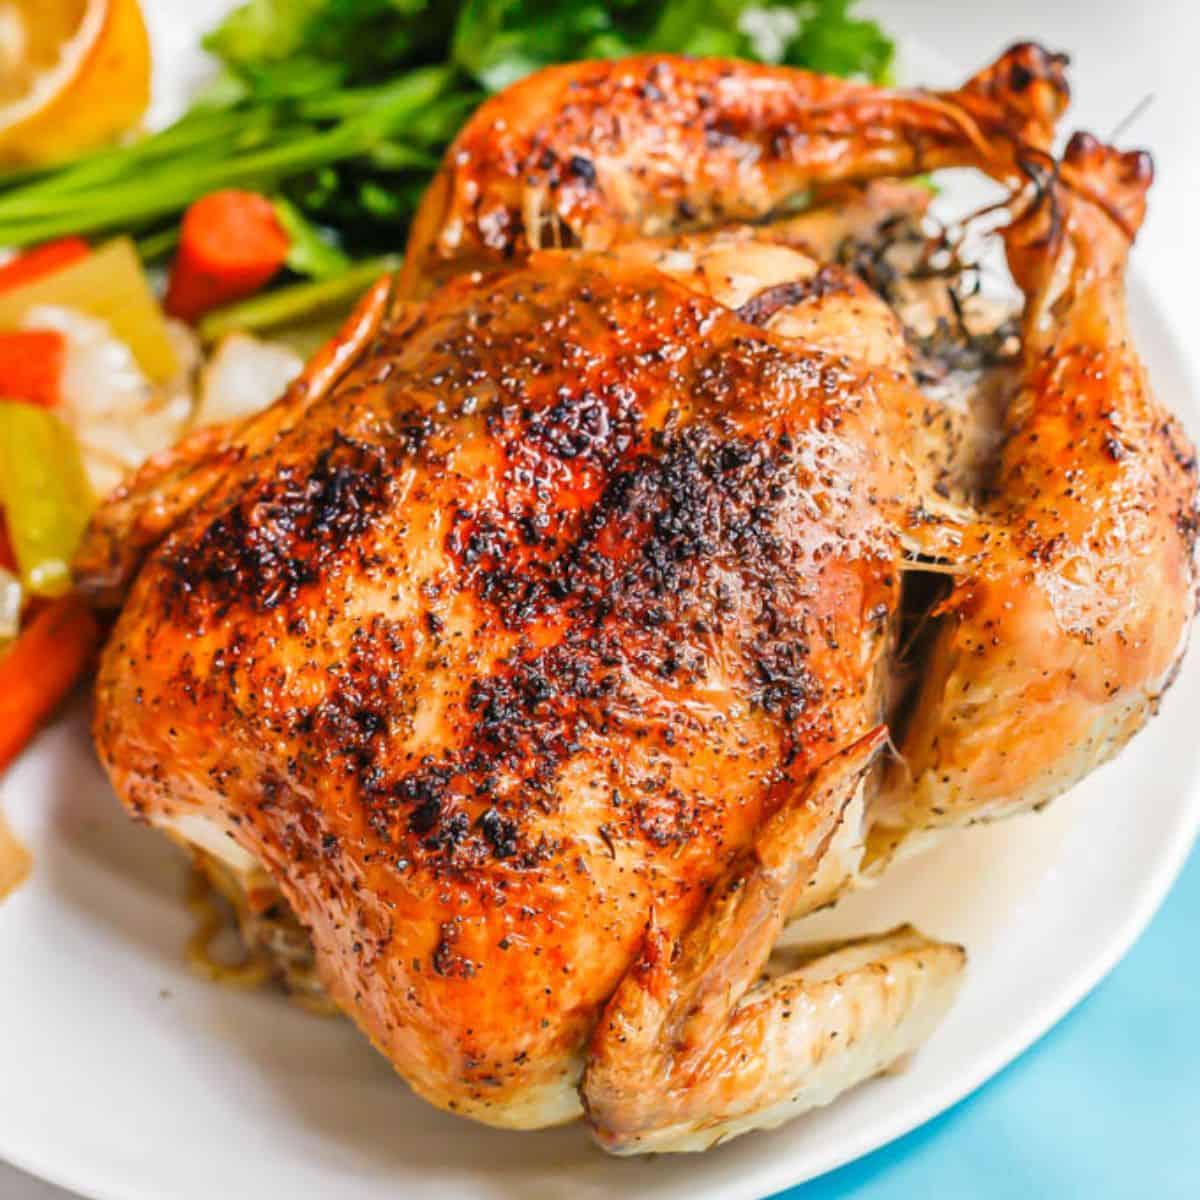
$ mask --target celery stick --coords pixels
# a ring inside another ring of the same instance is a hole
[[[339,305],[348,306],[383,274],[400,268],[400,256],[384,256],[354,264],[342,274],[296,284],[270,291],[243,302],[214,311],[202,319],[197,330],[204,342],[214,342],[231,332],[245,332],[275,328]]]
[[[59,595],[71,587],[70,562],[86,528],[93,502],[73,433],[52,412],[36,406],[13,401],[0,401],[0,497],[24,588],[36,595]]]

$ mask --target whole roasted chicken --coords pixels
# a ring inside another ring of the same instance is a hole
[[[784,962],[771,954],[785,923],[835,899],[938,831],[1043,805],[1115,753],[1150,716],[1179,661],[1195,599],[1196,463],[1189,442],[1151,393],[1126,329],[1122,275],[1151,179],[1151,161],[1077,133],[1060,160],[1050,148],[1067,95],[1062,58],[1022,44],[953,93],[885,90],[785,69],[657,56],[547,69],[485,104],[459,136],[419,213],[402,277],[381,282],[285,397],[246,424],[198,433],[114,495],[93,523],[76,574],[99,603],[120,607],[97,682],[96,746],[129,810],[194,847],[237,897],[250,932],[285,912],[325,991],[427,1101],[493,1125],[533,1129],[583,1116],[602,1146],[617,1153],[698,1149],[803,1112],[888,1067],[923,1041],[953,1001],[965,952],[904,927]],[[954,165],[980,168],[1008,190],[1003,245],[1026,304],[1018,328],[943,282],[922,216],[928,192],[896,178]]]

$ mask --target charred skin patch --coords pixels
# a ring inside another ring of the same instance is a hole
[[[207,610],[212,617],[224,617],[233,607],[264,614],[293,599],[301,589],[318,583],[331,560],[356,541],[389,505],[389,454],[382,448],[333,433],[333,440],[310,462],[284,465],[269,479],[252,481],[237,501],[215,517],[199,536],[177,547],[169,541],[163,552],[165,599],[170,610],[186,608],[194,616]]]
[[[462,580],[515,631],[537,624],[562,629],[561,639],[538,652],[519,651],[470,686],[467,750],[427,763],[376,793],[371,808],[375,829],[383,836],[413,835],[447,867],[477,864],[488,852],[515,867],[538,865],[548,847],[526,845],[522,812],[533,796],[552,797],[560,769],[592,739],[642,736],[630,680],[683,689],[700,684],[710,666],[708,645],[727,623],[750,630],[740,661],[751,703],[778,717],[807,739],[821,723],[822,684],[810,667],[810,638],[804,592],[815,580],[797,574],[795,549],[786,532],[797,498],[790,480],[800,471],[791,437],[784,431],[752,440],[705,423],[653,436],[644,450],[631,453],[636,441],[607,457],[612,470],[597,499],[581,513],[571,510],[572,538],[560,540],[562,530],[551,527],[545,536],[555,552],[532,556],[523,540],[476,523],[469,537],[453,531],[448,548],[464,565]],[[643,781],[618,826],[660,848],[692,837],[704,804],[671,784],[668,776]]]
[[[411,342],[383,335],[363,399],[331,398],[307,457],[278,453],[275,477],[260,480],[250,466],[215,511],[164,548],[158,585],[172,620],[211,625],[220,642],[186,685],[289,750],[268,820],[297,860],[335,812],[341,839],[406,880],[415,872],[467,886],[516,873],[574,869],[552,814],[572,801],[564,775],[581,763],[601,763],[586,782],[608,798],[604,837],[649,855],[722,845],[727,797],[714,795],[695,759],[729,734],[706,724],[734,699],[759,740],[730,742],[720,753],[744,763],[745,803],[756,805],[836,744],[859,681],[863,613],[895,602],[888,577],[894,544],[854,491],[844,423],[860,419],[856,380],[838,358],[792,352],[727,311],[651,272],[605,268],[518,272],[445,289]],[[423,535],[411,512],[439,512],[433,576],[417,576],[404,557]],[[422,740],[422,698],[450,661],[458,673],[428,741]],[[362,612],[344,591],[366,574],[398,611]],[[216,618],[254,633],[239,650]],[[636,766],[613,760],[607,746],[635,746]],[[686,701],[700,690],[715,706],[698,716]]]
[[[633,296],[586,278],[565,296],[503,282],[484,312],[498,314],[439,340],[436,380],[453,412],[464,394],[489,398],[472,412],[500,453],[500,477],[481,503],[455,499],[444,546],[457,591],[466,593],[518,640],[515,650],[471,682],[460,748],[424,759],[403,772],[370,770],[364,801],[371,829],[409,864],[416,856],[441,872],[461,873],[498,860],[511,870],[536,868],[558,849],[531,832],[530,805],[555,807],[560,773],[579,754],[617,736],[636,742],[662,738],[642,708],[645,695],[684,693],[705,683],[716,646],[750,706],[777,719],[784,732],[783,768],[835,737],[823,679],[812,663],[814,645],[823,652],[857,636],[856,596],[848,594],[844,613],[824,612],[813,600],[844,565],[831,552],[847,514],[827,486],[838,470],[814,460],[804,418],[817,418],[825,445],[841,420],[847,381],[836,362],[796,361],[770,341],[745,336],[745,325],[727,313],[714,328],[714,308],[640,288]],[[662,848],[697,835],[712,797],[691,794],[672,782],[672,742],[666,734],[662,774],[639,778],[608,829]],[[647,413],[674,393],[680,402],[651,428]],[[780,403],[755,414],[760,397],[805,396],[806,404]],[[884,603],[894,602],[885,564],[874,582]],[[501,313],[526,311],[512,337]],[[826,515],[813,517],[813,494],[826,495]],[[552,368],[561,361],[580,364],[574,379]],[[637,320],[620,320],[621,306],[637,305]],[[829,522],[811,549],[798,544]],[[530,305],[547,316],[541,326],[527,316]]]

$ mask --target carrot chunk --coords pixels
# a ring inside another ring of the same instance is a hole
[[[0,332],[0,398],[21,401],[45,407],[55,407],[60,401],[60,384],[66,352],[66,340],[62,334],[53,330],[21,330]]]
[[[284,265],[291,245],[270,201],[257,193],[227,190],[211,193],[192,204],[182,222],[179,247],[170,274],[165,306],[169,314],[192,322],[209,310],[253,294],[267,284]]]
[[[7,652],[0,656],[0,769],[6,768],[63,699],[88,664],[98,639],[98,625],[88,605],[78,595],[70,594],[47,603],[38,611]]]
[[[20,254],[0,267],[0,292],[23,285],[43,276],[56,272],[87,256],[90,251],[87,241],[77,237],[69,237],[41,245]]]

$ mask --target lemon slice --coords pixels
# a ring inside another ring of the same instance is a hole
[[[151,60],[147,32],[137,0],[0,0],[0,165],[37,164],[63,158],[105,142],[136,123],[148,104]]]

